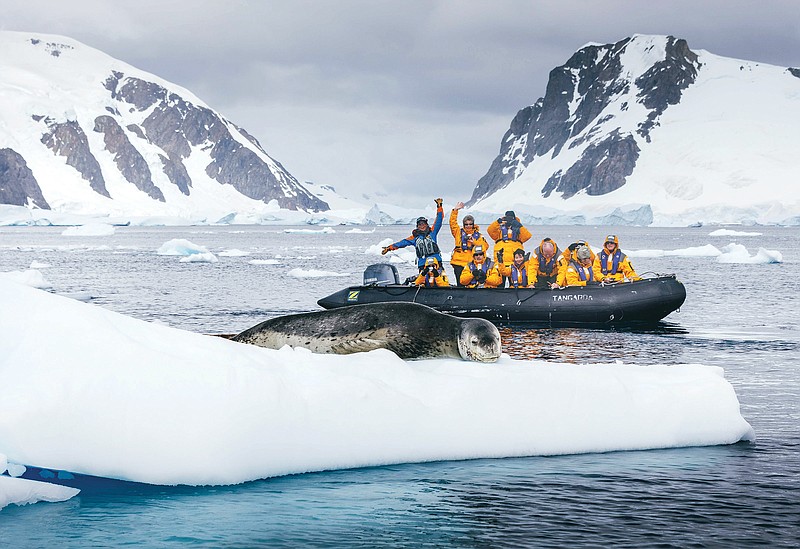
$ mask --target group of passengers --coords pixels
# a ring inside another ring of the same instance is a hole
[[[526,252],[523,245],[533,236],[512,210],[488,225],[486,233],[494,242],[493,258],[488,255],[489,244],[472,215],[463,216],[462,225],[458,225],[458,212],[465,205],[459,201],[451,211],[449,222],[455,243],[450,262],[453,268],[457,285],[475,288],[520,287],[548,288],[555,289],[570,286],[583,286],[602,283],[614,283],[640,279],[627,257],[619,248],[619,241],[617,235],[607,235],[600,253],[595,254],[585,240],[575,241],[562,251],[551,238],[544,238],[532,252]],[[434,200],[438,209],[432,228],[425,217],[419,217],[411,236],[383,248],[382,253],[408,246],[415,246],[420,273],[413,284],[428,287],[448,287],[450,283],[445,273],[437,238],[443,222],[444,214],[441,197]]]

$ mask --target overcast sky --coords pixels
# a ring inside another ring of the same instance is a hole
[[[104,0],[0,0],[1,29],[66,35],[188,89],[251,134],[299,180],[333,185],[340,193],[354,198],[386,192],[395,200],[402,196],[415,205],[441,194],[449,201],[466,200],[499,151],[500,141],[517,111],[544,95],[548,73],[588,42],[611,43],[634,34],[669,34],[687,40],[691,49],[782,66],[800,66],[800,0],[672,0],[442,1],[314,0],[138,0],[131,2]]]

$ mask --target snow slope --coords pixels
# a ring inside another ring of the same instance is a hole
[[[666,36],[635,35],[619,55],[622,68],[609,104],[594,116],[582,132],[571,136],[558,154],[545,154],[504,169],[517,169],[517,176],[509,185],[478,201],[471,210],[483,212],[503,212],[509,208],[533,218],[543,218],[562,222],[571,216],[578,222],[593,223],[617,209],[633,213],[622,214],[622,222],[661,225],[686,225],[691,223],[800,224],[800,155],[796,154],[800,147],[800,71],[753,62],[721,57],[702,50],[697,51],[697,78],[682,91],[678,103],[666,106],[646,138],[637,131],[650,112],[644,107],[637,79],[665,59]],[[633,137],[640,151],[632,172],[621,187],[606,194],[592,196],[583,190],[566,199],[557,191],[544,198],[542,188],[555,172],[568,170],[590,147],[616,132]],[[584,81],[584,70],[570,70],[576,94],[568,107],[574,123],[578,104],[588,100],[593,83]],[[526,146],[529,136],[511,134],[502,151],[507,151],[507,162]],[[599,47],[597,56],[610,55],[608,45]]]

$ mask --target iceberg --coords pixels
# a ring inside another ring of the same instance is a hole
[[[98,306],[69,299],[0,278],[0,379],[0,449],[9,462],[110,478],[158,484],[221,485],[295,473],[424,461],[564,454],[726,444],[753,439],[753,430],[741,415],[736,394],[720,368],[700,365],[560,364],[504,357],[490,365],[452,360],[403,361],[386,349],[346,356],[314,354],[302,348],[265,349],[134,319]],[[5,477],[0,492],[9,495]]]

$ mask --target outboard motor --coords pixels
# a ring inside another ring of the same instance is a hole
[[[395,266],[387,263],[379,263],[368,266],[364,272],[364,278],[363,285],[369,285],[384,286],[394,284],[396,285],[400,284],[398,271]]]

